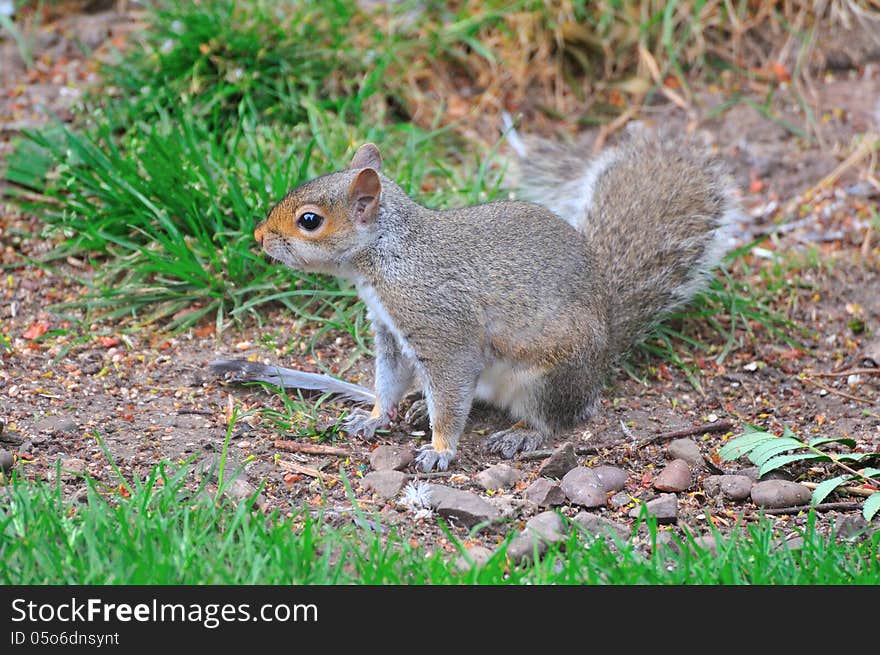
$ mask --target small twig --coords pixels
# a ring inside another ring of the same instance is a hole
[[[662,433],[648,437],[637,443],[635,447],[640,448],[650,443],[658,441],[663,441],[702,434],[708,432],[724,432],[729,430],[734,427],[733,420],[725,419],[713,423]]]
[[[297,463],[279,459],[277,462],[277,466],[282,469],[291,472],[303,474],[324,481],[326,474],[322,473],[316,469],[298,464]]]
[[[537,450],[517,455],[516,459],[520,461],[532,461],[546,458],[553,454],[554,450],[550,449],[545,449],[541,450]],[[577,455],[592,455],[598,453],[598,448],[595,446],[578,446],[574,448]]]
[[[275,449],[284,450],[290,452],[296,452],[310,454],[345,456],[351,456],[352,452],[342,448],[320,444],[312,443],[305,443],[288,440],[275,440],[274,445]]]
[[[831,502],[829,503],[821,503],[815,506],[809,505],[803,505],[769,509],[764,509],[762,513],[770,515],[793,514],[812,509],[820,512],[836,510],[849,510],[861,508],[861,503],[855,502]]]
[[[868,375],[880,375],[880,368],[856,368],[838,372],[829,372],[825,373],[817,372],[810,372],[810,375],[817,377],[846,377],[850,375],[859,375],[863,374]]]
[[[875,404],[874,400],[867,399],[844,392],[825,385],[809,377],[802,377],[801,379],[826,391],[854,401],[865,403],[871,405]]]
[[[875,491],[858,487],[841,486],[834,489],[834,492],[838,492],[850,495],[864,497],[868,497],[878,492]],[[806,482],[801,482],[799,483],[811,489],[816,489],[819,485],[818,483]]]
[[[213,416],[214,412],[210,411],[193,409],[181,409],[177,411],[177,415],[196,415]]]

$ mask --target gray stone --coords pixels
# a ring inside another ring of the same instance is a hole
[[[717,552],[718,545],[717,540],[714,535],[706,535],[702,536],[694,537],[694,546],[699,549],[707,551],[713,554]]]
[[[502,463],[489,467],[475,476],[476,482],[482,487],[487,490],[494,490],[505,489],[511,487],[522,477],[522,473],[508,465]]]
[[[810,502],[811,496],[811,490],[805,486],[797,483],[783,480],[769,480],[755,483],[751,488],[751,499],[758,506],[770,508],[779,508],[804,505]]]
[[[519,565],[529,563],[533,561],[535,557],[539,558],[543,556],[549,547],[548,543],[542,540],[536,535],[523,532],[517,536],[509,543],[506,553],[509,560],[515,564]]]
[[[482,498],[470,492],[450,489],[452,493],[444,492],[444,496],[436,508],[439,515],[449,520],[455,521],[469,528],[481,523],[497,521],[501,516],[499,510]]]
[[[532,533],[551,543],[555,543],[561,541],[565,538],[565,526],[559,514],[553,511],[544,511],[533,517],[526,522],[525,531]]]
[[[572,503],[590,508],[604,506],[606,501],[606,495],[605,488],[598,476],[591,470],[579,465],[564,475],[560,485],[565,495]]]
[[[662,524],[675,522],[677,520],[678,504],[678,500],[676,495],[671,493],[666,493],[644,504],[644,506],[649,516],[655,517],[658,523]],[[634,508],[629,512],[629,516],[635,518],[639,518],[643,509],[641,505]]]
[[[868,528],[868,523],[860,513],[853,515],[842,515],[839,519],[834,522],[834,532],[837,539],[845,541],[852,541],[863,535],[867,534]]]
[[[381,470],[371,472],[364,476],[362,481],[364,487],[374,492],[383,499],[391,499],[398,495],[406,483],[409,476],[405,473],[397,470]]]
[[[805,538],[799,535],[791,536],[793,537],[777,540],[774,544],[776,550],[784,549],[793,550],[801,550],[805,545]]]
[[[76,479],[86,472],[86,462],[78,458],[66,458],[61,460],[60,464],[61,470],[61,478],[64,482]],[[56,469],[54,464],[46,472],[48,481],[54,481],[56,478]]]
[[[0,472],[4,473],[8,473],[13,468],[14,462],[14,457],[12,452],[3,449],[0,453]]]
[[[601,516],[584,511],[581,511],[572,519],[587,532],[595,536],[614,535],[621,539],[627,539],[631,534],[631,528]]]
[[[522,512],[526,502],[509,494],[504,494],[496,492],[487,499],[489,503],[495,507],[500,513],[503,519],[518,517]]]
[[[431,508],[435,510],[442,503],[448,498],[452,498],[457,494],[468,493],[461,490],[442,485],[434,484],[429,484],[430,495],[429,502]]]
[[[615,491],[619,491],[624,488],[628,475],[625,470],[612,466],[604,465],[588,469],[598,477],[606,492]]]
[[[55,435],[69,435],[77,433],[79,429],[76,420],[71,417],[61,415],[45,416],[35,424],[35,431]]]
[[[248,500],[253,497],[256,492],[256,488],[247,481],[242,475],[233,480],[225,487],[224,491],[225,495],[238,502],[243,502]],[[258,494],[254,499],[254,504],[259,507],[263,506],[266,502],[265,498],[262,494]]]
[[[539,470],[539,474],[546,477],[561,479],[564,476],[578,465],[577,455],[571,442],[567,442],[556,449],[550,457],[543,462]]]
[[[566,496],[559,485],[546,478],[539,478],[524,491],[524,497],[529,501],[534,503],[540,507],[549,507],[563,504]]]
[[[670,459],[682,459],[692,466],[696,466],[703,463],[703,459],[701,451],[698,445],[690,438],[675,439],[667,446],[667,454]]]
[[[414,454],[412,448],[400,446],[386,445],[380,445],[370,453],[369,457],[371,466],[375,471],[392,470],[396,470],[400,471],[406,468],[414,459]]]
[[[749,497],[753,481],[749,476],[739,475],[713,475],[705,478],[703,482],[704,490],[707,495],[714,497],[720,495],[731,500],[738,501],[743,500]]]
[[[469,571],[472,567],[481,568],[491,558],[493,551],[485,547],[477,545],[466,548],[466,553],[459,556],[455,563],[455,568],[462,572]]]
[[[676,459],[669,463],[663,470],[654,480],[653,485],[655,489],[668,492],[680,492],[689,488],[693,482],[692,477],[688,463],[682,459]]]
[[[611,496],[608,500],[609,506],[613,509],[619,509],[632,502],[633,498],[630,493],[623,491]]]
[[[507,550],[507,557],[516,564],[523,564],[533,561],[535,556],[542,557],[551,544],[564,540],[564,525],[559,515],[551,511],[546,511],[537,515],[528,521],[523,532],[511,541]]]

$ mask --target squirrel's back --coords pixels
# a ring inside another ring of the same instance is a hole
[[[537,145],[538,152],[521,158],[521,187],[525,196],[545,205],[583,234],[608,294],[609,335],[616,351],[621,352],[646,335],[659,318],[686,303],[705,286],[710,272],[730,246],[729,227],[739,212],[730,181],[721,163],[693,139],[668,139],[641,135],[608,150],[589,160],[575,149],[542,142]]]

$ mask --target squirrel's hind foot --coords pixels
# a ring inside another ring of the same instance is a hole
[[[518,452],[530,452],[542,445],[546,436],[539,431],[521,422],[507,429],[495,433],[486,438],[485,449],[492,453],[501,454],[503,458],[512,459]]]
[[[415,466],[425,472],[429,472],[433,470],[444,471],[448,469],[449,464],[453,458],[455,453],[451,450],[437,452],[430,443],[418,448],[418,453],[415,459]]]

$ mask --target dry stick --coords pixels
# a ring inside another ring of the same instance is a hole
[[[687,428],[658,434],[647,438],[635,444],[636,449],[655,441],[661,441],[710,432],[722,432],[731,429],[734,425],[733,421],[725,419],[711,424]],[[553,450],[546,449],[519,454],[516,459],[523,461],[529,461],[543,459],[553,454]],[[574,448],[577,455],[590,455],[598,453],[599,448],[595,446],[579,446]],[[609,447],[616,445],[611,443]]]
[[[875,401],[850,394],[827,386],[819,382],[808,377],[803,377],[801,379],[826,391],[854,401],[865,403],[871,405],[875,404]]]
[[[804,511],[808,511],[812,509],[816,511],[847,510],[857,509],[861,507],[861,503],[855,502],[832,502],[828,503],[821,503],[815,506],[809,505],[803,505],[769,509],[763,509],[763,513],[771,515],[788,514],[793,514]]]
[[[859,375],[863,374],[868,375],[880,375],[880,368],[856,368],[838,372],[829,372],[825,373],[817,372],[811,372],[810,375],[817,377],[842,377],[852,375]]]
[[[844,494],[864,497],[868,497],[878,492],[858,487],[845,487],[841,486],[834,489],[834,492],[844,493]],[[819,485],[818,483],[806,482],[801,482],[799,483],[811,489],[816,489]]]
[[[456,471],[446,470],[448,471],[417,472],[411,476],[417,479],[432,479],[437,478],[448,477],[458,472]]]
[[[546,458],[553,454],[554,450],[547,449],[524,453],[520,453],[516,459],[522,461],[531,461]],[[596,454],[599,449],[595,446],[577,446],[575,449],[575,453],[579,455],[589,455]]]
[[[276,449],[292,452],[321,455],[351,456],[352,452],[342,448],[320,444],[310,443],[304,443],[288,440],[275,440],[274,445]]]
[[[304,466],[293,462],[289,462],[285,460],[277,460],[277,466],[282,469],[288,471],[302,474],[322,480],[328,475],[320,472],[316,469]]]
[[[699,435],[708,432],[724,432],[729,430],[734,427],[733,420],[725,419],[710,424],[691,427],[673,431],[661,433],[646,438],[636,444],[636,448],[640,448],[650,443],[657,441],[664,441],[689,436]]]

